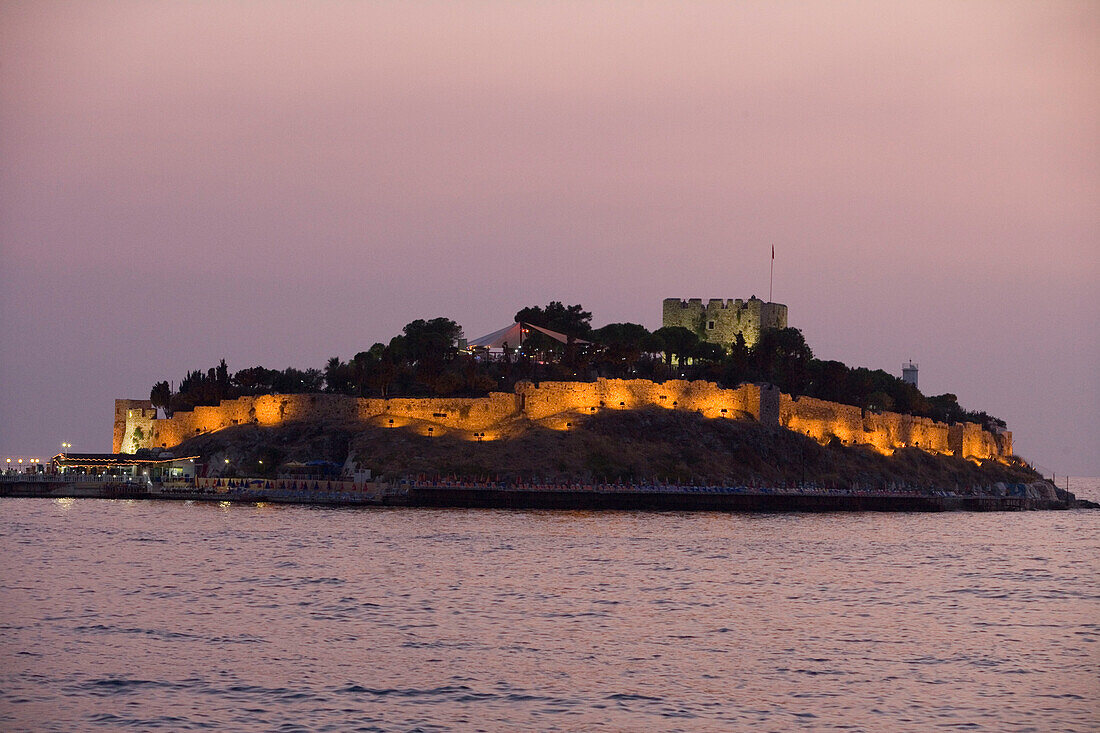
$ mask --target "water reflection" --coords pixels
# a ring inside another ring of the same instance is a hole
[[[646,730],[811,729],[926,730],[932,728],[1096,729],[1096,651],[1100,638],[1096,514],[1081,512],[926,515],[764,515],[396,510],[334,511],[316,507],[244,505],[172,502],[136,502],[124,513],[116,502],[86,501],[61,524],[34,499],[1,500],[0,550],[10,574],[0,586],[4,641],[0,651],[0,727],[48,729],[135,728],[269,730],[294,722],[307,729],[579,729]]]

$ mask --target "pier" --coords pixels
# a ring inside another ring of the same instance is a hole
[[[159,484],[137,481],[120,482],[106,477],[90,477],[77,481],[63,476],[0,476],[0,497],[83,498],[302,504],[340,506],[388,506],[515,509],[520,510],[590,510],[761,512],[912,512],[1057,510],[1074,508],[1079,503],[1073,498],[1041,499],[1026,495],[960,494],[947,491],[829,489],[813,487],[775,487],[608,484],[529,484],[500,482],[403,480],[392,482],[306,481],[253,478],[205,478]]]

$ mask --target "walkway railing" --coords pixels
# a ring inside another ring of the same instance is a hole
[[[702,485],[655,482],[637,483],[572,483],[540,482],[536,483],[497,481],[430,480],[402,480],[399,485],[418,490],[463,490],[527,492],[610,493],[736,494],[780,495],[797,496],[842,496],[939,497],[989,495],[992,487],[969,487],[963,490],[934,489],[902,484],[890,485],[883,487],[825,487],[807,483],[793,486],[738,485]]]

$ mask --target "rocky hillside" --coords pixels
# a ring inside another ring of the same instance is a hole
[[[825,485],[904,483],[945,488],[998,482],[1031,482],[1042,478],[1025,465],[975,464],[958,458],[930,455],[918,449],[903,449],[888,458],[865,448],[821,444],[785,429],[765,427],[754,422],[703,418],[697,414],[652,408],[632,411],[608,411],[578,420],[570,431],[555,431],[527,421],[514,421],[500,438],[479,443],[450,435],[430,437],[415,430],[418,426],[390,429],[353,424],[316,422],[289,424],[274,428],[242,426],[198,436],[173,449],[177,454],[201,454],[214,470],[230,475],[274,475],[284,462],[324,460],[342,464],[350,453],[376,474],[389,477],[420,474],[450,476],[599,480],[654,480],[724,483],[813,481]]]

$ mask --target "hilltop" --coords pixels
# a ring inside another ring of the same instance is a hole
[[[414,424],[396,429],[350,421],[318,420],[285,423],[275,426],[240,425],[193,437],[172,449],[179,454],[198,454],[226,475],[275,475],[285,462],[323,460],[342,464],[350,453],[377,475],[391,478],[419,474],[464,477],[541,478],[545,480],[649,480],[734,484],[812,481],[825,485],[902,483],[941,488],[1000,482],[1025,483],[1042,480],[1041,476],[1021,462],[976,461],[929,453],[917,448],[901,448],[888,457],[863,446],[846,446],[836,439],[826,445],[789,430],[752,421],[707,418],[693,412],[650,407],[632,410],[608,411],[578,418],[571,430],[554,430],[520,416],[506,423],[494,439],[478,443],[451,434],[429,437]]]

